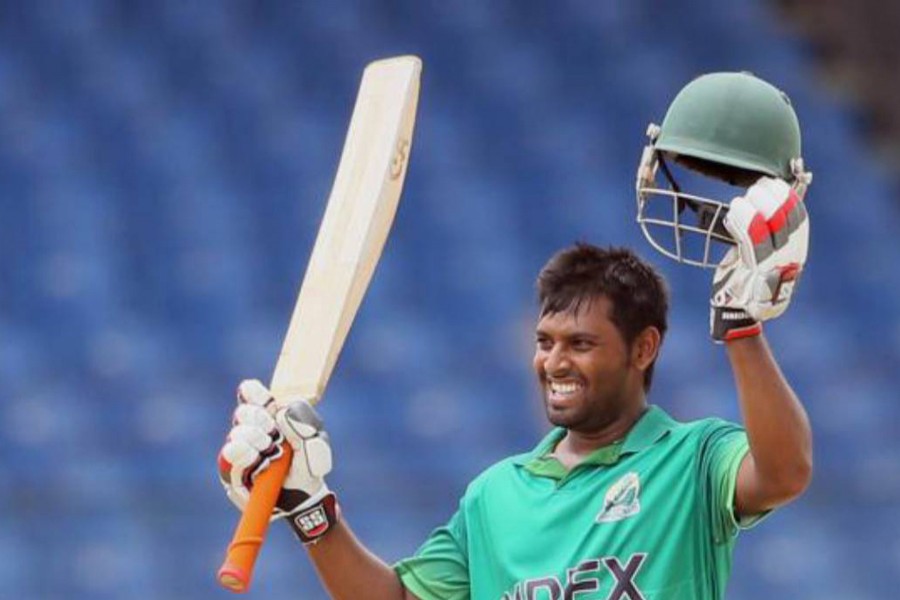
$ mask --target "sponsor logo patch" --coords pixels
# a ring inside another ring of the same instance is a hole
[[[294,522],[304,534],[313,537],[320,535],[328,528],[329,524],[324,508],[321,506],[317,506],[300,514],[294,518]]]

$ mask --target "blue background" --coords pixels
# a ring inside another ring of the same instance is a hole
[[[896,177],[877,165],[857,130],[858,114],[819,83],[811,53],[765,3],[735,0],[498,2],[260,2],[63,0],[0,5],[0,536],[0,597],[46,599],[230,598],[213,580],[236,517],[215,476],[215,456],[227,430],[235,384],[244,377],[269,377],[334,174],[361,71],[374,58],[413,52],[425,61],[418,123],[405,195],[388,245],[322,406],[336,449],[336,469],[328,482],[340,492],[346,516],[362,539],[389,562],[407,555],[451,513],[468,480],[493,461],[531,447],[546,429],[530,369],[535,275],[550,253],[576,240],[633,246],[665,272],[674,294],[670,326],[651,399],[681,419],[739,416],[727,361],[707,337],[708,272],[677,265],[652,251],[634,221],[633,181],[647,122],[660,120],[670,99],[691,77],[713,70],[751,70],[789,92],[803,124],[805,159],[816,177],[807,199],[812,221],[811,260],[789,313],[766,329],[776,353],[811,415],[816,441],[816,477],[807,495],[740,539],[729,598],[890,598],[900,583],[900,450],[896,390],[900,381],[900,248]],[[302,549],[278,526],[262,554],[251,598],[325,598]]]

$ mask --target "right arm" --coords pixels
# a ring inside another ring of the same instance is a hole
[[[321,538],[317,543],[307,546],[309,556],[314,564],[320,578],[332,598],[336,600],[355,600],[361,598],[370,598],[374,600],[420,600],[403,586],[394,570],[365,547],[355,536],[350,528],[344,522],[339,522],[329,533]]]
[[[246,481],[251,481],[268,466],[270,458],[285,437],[294,449],[294,457],[274,513],[276,518],[283,518],[306,547],[322,582],[332,597],[337,600],[354,600],[361,598],[376,600],[420,600],[404,587],[394,569],[372,553],[360,543],[346,524],[342,523],[334,494],[325,486],[324,477],[331,470],[332,462],[329,440],[315,411],[306,403],[293,404],[289,410],[276,411],[270,392],[259,381],[243,381],[238,388],[239,406],[234,415],[234,425],[220,454],[219,464],[221,480],[230,499],[242,510],[250,496]],[[305,521],[299,516],[315,512],[326,523]]]

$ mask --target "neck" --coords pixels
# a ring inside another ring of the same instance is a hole
[[[597,449],[607,446],[624,439],[628,433],[648,408],[646,404],[640,403],[630,410],[624,411],[613,420],[594,430],[588,431],[580,431],[569,429],[552,454],[565,465],[570,466],[576,464]]]

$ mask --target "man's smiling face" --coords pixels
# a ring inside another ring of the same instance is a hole
[[[611,303],[604,295],[583,301],[574,309],[548,313],[541,317],[536,328],[536,344],[533,365],[542,390],[547,417],[552,424],[583,433],[595,432],[612,422],[635,401],[642,401],[642,371],[633,367],[629,349],[619,331],[609,318]]]

